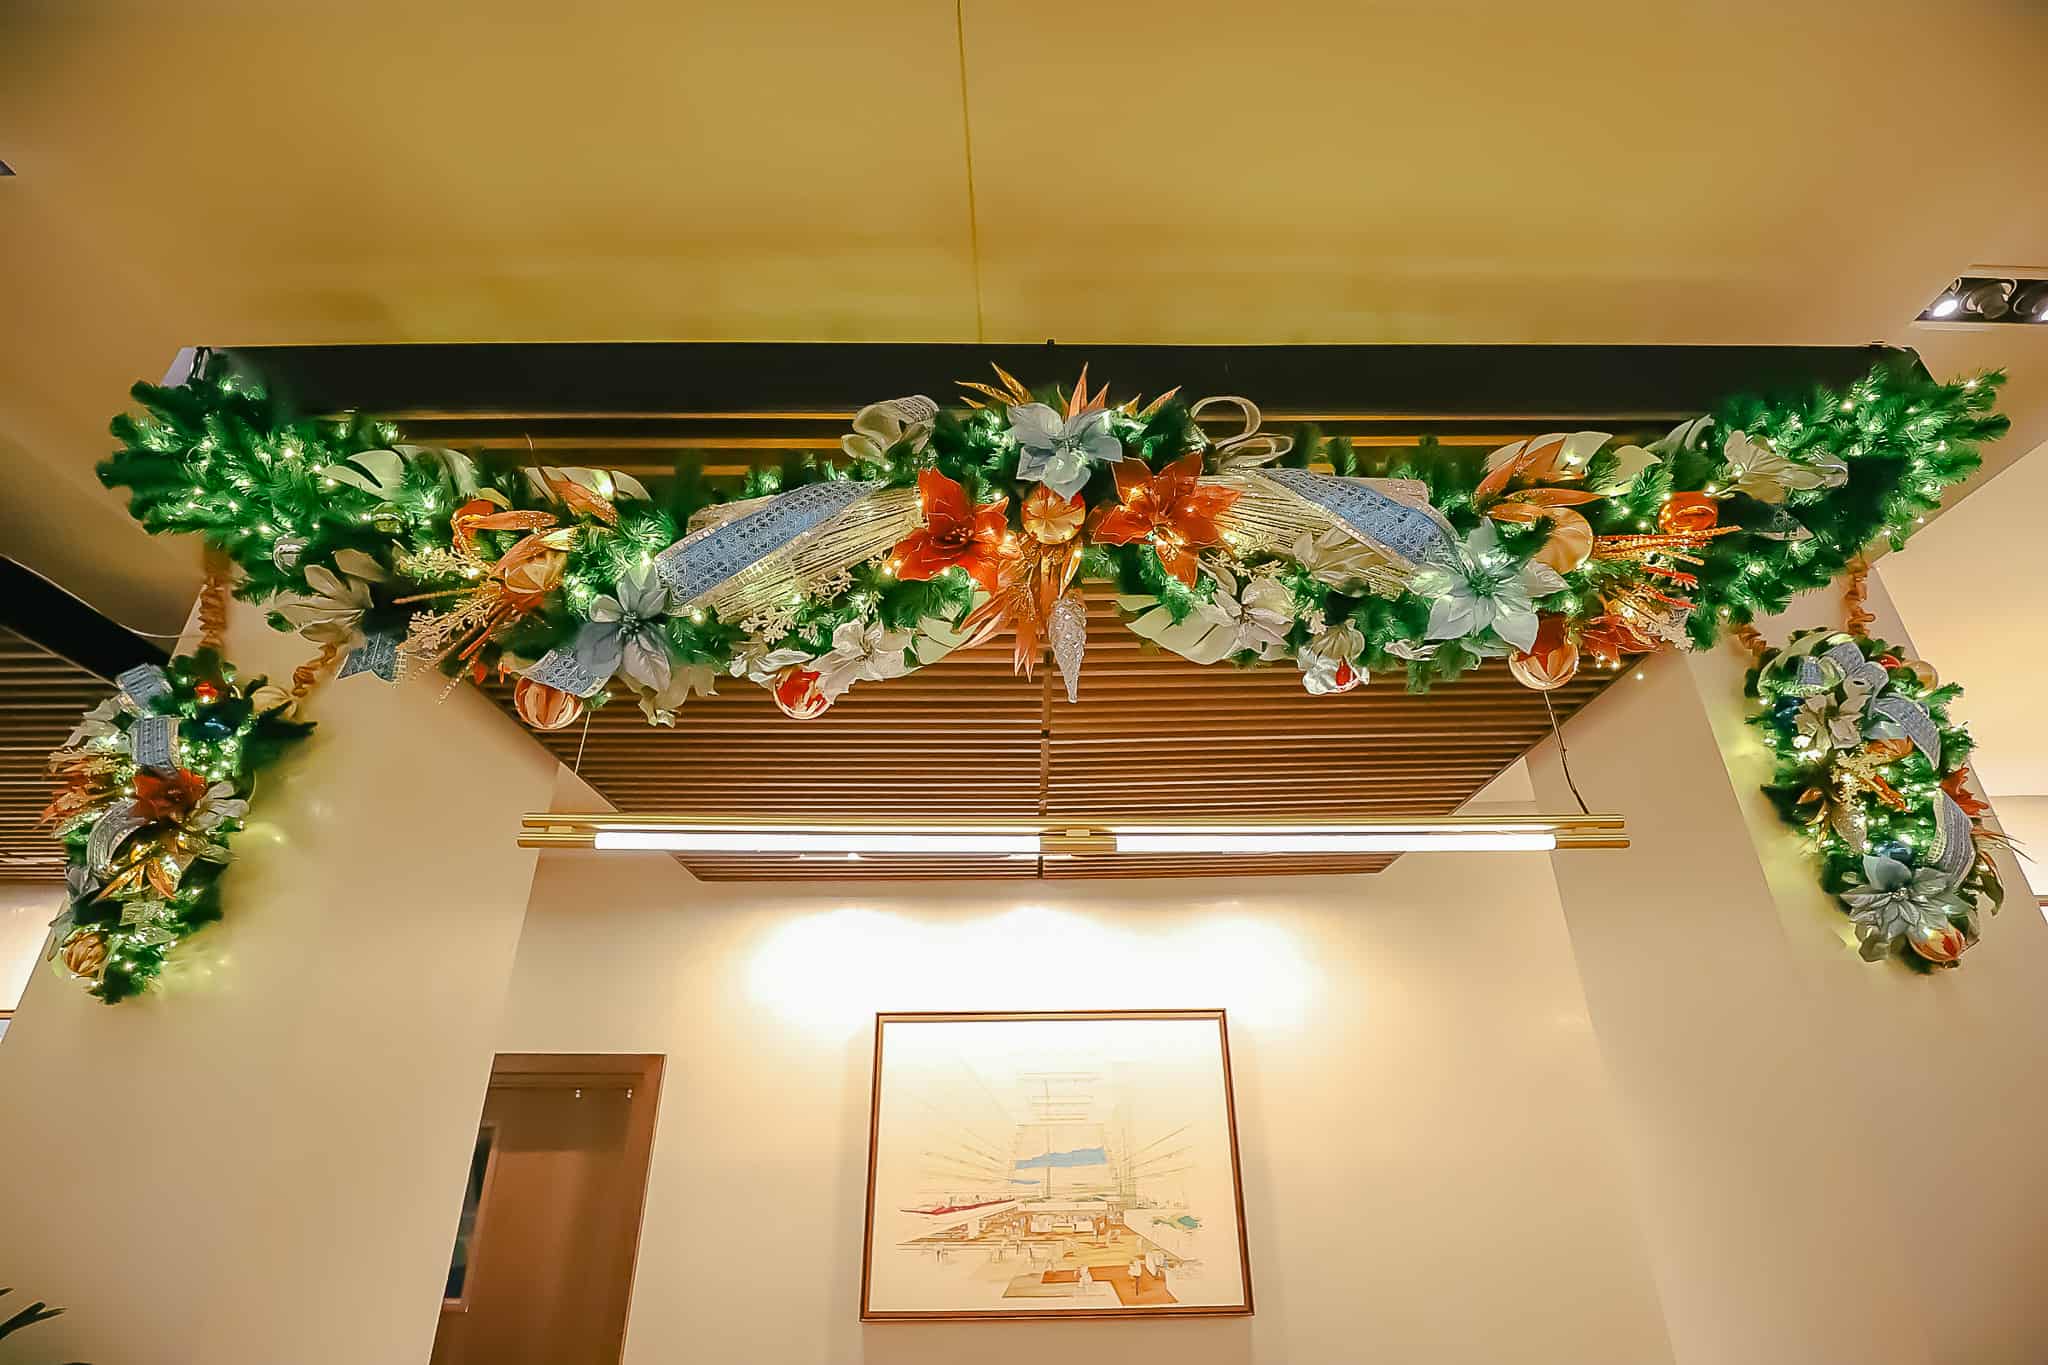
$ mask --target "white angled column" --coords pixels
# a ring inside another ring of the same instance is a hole
[[[227,920],[186,943],[163,992],[110,1007],[40,970],[0,1051],[0,1267],[8,1284],[69,1311],[24,1335],[43,1359],[344,1364],[427,1360],[495,1032],[529,891],[535,855],[515,847],[516,817],[547,802],[557,763],[469,687],[438,703],[438,679],[391,686],[362,675],[317,692],[307,711],[320,730],[264,776],[224,887]],[[236,605],[227,639],[229,659],[283,683],[311,648],[267,629],[254,609]]]
[[[1634,845],[1623,853],[1556,854],[1554,868],[1595,1031],[1622,1107],[1633,1181],[1677,1360],[1700,1365],[2028,1361],[2048,1334],[2048,1240],[2038,1236],[2048,1191],[2038,1135],[2048,1128],[2048,934],[2015,872],[2007,880],[2017,893],[1956,970],[1932,975],[1859,960],[1839,905],[1821,887],[1798,833],[1782,825],[1759,789],[1770,768],[1741,691],[1748,660],[1731,646],[1708,654],[1650,659],[1564,727],[1572,774],[1591,805],[1627,815]],[[1572,808],[1555,745],[1545,744],[1530,764],[1545,809]],[[1797,623],[1763,623],[1770,639],[1836,619],[1837,603],[1815,601]],[[1874,580],[1875,634],[1907,645]]]

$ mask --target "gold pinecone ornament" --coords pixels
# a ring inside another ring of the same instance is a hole
[[[108,956],[108,944],[104,935],[97,931],[75,928],[64,941],[60,950],[60,959],[67,970],[79,978],[98,982],[104,974]]]

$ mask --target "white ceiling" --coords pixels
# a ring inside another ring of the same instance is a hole
[[[89,474],[129,381],[158,375],[181,343],[574,339],[1109,340],[1179,342],[1903,342],[1938,369],[2007,363],[2021,427],[2002,460],[2048,437],[2048,329],[1911,329],[1906,322],[1955,271],[1975,262],[2048,264],[2048,94],[2024,57],[2048,51],[2048,11],[2032,3],[1615,5],[1474,3],[1097,5],[1060,0],[442,5],[14,2],[0,47],[0,153],[20,174],[0,183],[0,465],[11,479],[0,526],[6,546],[137,625],[175,625],[193,579],[192,549],[143,539]]]

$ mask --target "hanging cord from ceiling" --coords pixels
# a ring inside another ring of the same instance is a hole
[[[1559,753],[1560,766],[1570,791],[1582,814],[1590,814],[1589,808],[1577,786],[1570,767],[1568,751],[1555,712],[1550,693],[1546,690],[1541,692]]]

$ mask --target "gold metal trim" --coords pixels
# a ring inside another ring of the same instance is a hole
[[[958,821],[908,821],[892,817],[850,816],[828,820],[778,821],[753,817],[625,812],[539,812],[522,816],[518,847],[541,849],[589,849],[599,833],[686,831],[752,831],[801,834],[898,830],[936,835],[1037,832],[1041,856],[1118,855],[1116,830],[1136,827],[1165,830],[1268,830],[1323,834],[1483,833],[1487,832],[1549,834],[1555,839],[1557,852],[1629,848],[1625,817],[1609,814],[1451,816],[1353,820],[1258,814],[1224,820],[1192,816],[1052,817],[992,817]],[[1234,853],[1215,856],[1257,857]]]

